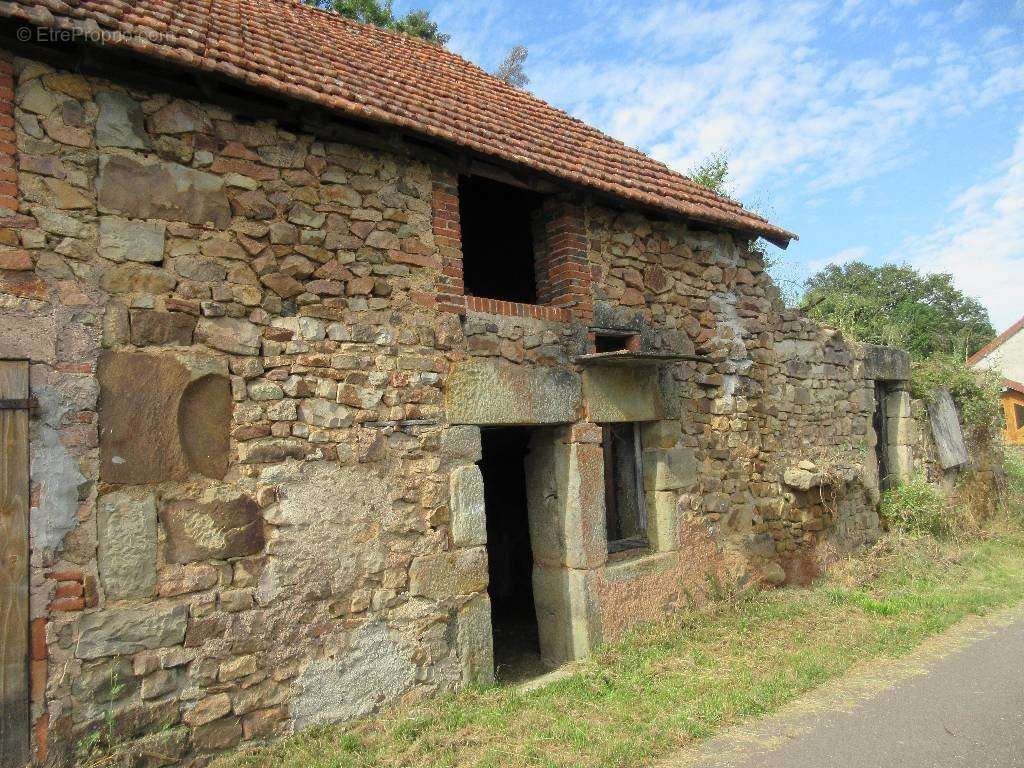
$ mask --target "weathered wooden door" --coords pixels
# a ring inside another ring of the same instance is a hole
[[[29,478],[28,427],[29,368],[27,361],[0,360],[0,664],[0,768],[11,768],[25,764],[29,760],[30,728],[28,669],[28,551]]]

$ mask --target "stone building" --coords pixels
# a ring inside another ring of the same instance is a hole
[[[212,0],[206,3],[20,0],[0,4],[0,358],[29,360],[32,402],[27,587],[3,599],[28,601],[28,660],[5,653],[5,671],[30,670],[26,709],[5,697],[5,760],[23,748],[37,764],[63,765],[110,714],[118,737],[147,756],[141,764],[201,765],[223,749],[500,676],[512,676],[575,659],[703,590],[711,579],[737,584],[803,582],[813,576],[824,551],[849,549],[877,537],[879,478],[911,464],[907,357],[898,351],[859,346],[785,308],[750,240],[761,237],[785,246],[793,235],[437,47],[349,22],[288,0]]]

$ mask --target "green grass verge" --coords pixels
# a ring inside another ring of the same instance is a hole
[[[812,588],[779,590],[676,615],[664,623],[639,627],[622,641],[603,648],[572,676],[526,695],[506,687],[466,691],[384,713],[352,725],[318,728],[253,751],[236,753],[215,763],[216,768],[326,768],[470,766],[514,768],[518,766],[634,766],[647,764],[686,744],[712,736],[724,726],[769,712],[870,658],[899,656],[969,615],[980,614],[1024,600],[1024,536],[1017,525],[1003,524],[1000,531],[972,543],[938,543],[931,539],[888,538],[871,552],[838,564]]]

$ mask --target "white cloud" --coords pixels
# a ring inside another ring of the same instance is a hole
[[[1024,315],[1024,293],[1021,288],[1024,271],[1024,123],[1022,123],[1010,157],[987,179],[968,188],[956,197],[947,212],[947,222],[928,235],[908,241],[903,252],[913,265],[924,270],[952,273],[958,287],[966,293],[980,299],[990,311],[993,323],[1000,331]]]
[[[808,262],[806,266],[809,273],[813,275],[823,269],[827,266],[832,265],[841,266],[856,261],[862,261],[869,255],[869,248],[865,246],[857,246],[844,249],[827,258],[818,259]]]
[[[845,34],[835,28],[867,14],[858,24],[873,26],[883,11],[888,25],[895,25],[893,14],[915,14],[920,21],[927,9],[902,2],[802,0],[748,0],[722,5],[693,0],[672,0],[653,7],[640,4],[623,16],[620,4],[584,8],[571,30],[531,49],[530,72],[534,92],[633,146],[641,147],[671,166],[684,171],[714,151],[725,149],[730,156],[735,192],[741,198],[781,177],[810,195],[856,185],[918,159],[917,132],[976,107],[980,98],[991,104],[1023,89],[1024,51],[998,36],[965,44],[949,31],[930,31],[910,44],[871,47],[872,54],[850,61],[851,49],[833,47]],[[613,56],[593,55],[604,47],[614,47]]]
[[[963,0],[953,11],[952,15],[954,20],[958,22],[964,22],[976,15],[979,9],[977,3],[972,0]]]

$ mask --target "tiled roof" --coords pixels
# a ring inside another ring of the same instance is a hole
[[[697,220],[760,235],[783,246],[796,236],[775,226],[730,199],[713,194],[677,172],[521,90],[513,88],[451,52],[418,39],[361,24],[288,0],[0,0],[0,14],[48,27],[114,31],[122,34],[90,36],[104,46],[123,48],[200,70],[219,74],[265,90],[435,138],[499,160],[524,166],[567,182]]]
[[[1024,317],[1021,318],[999,335],[968,358],[967,363],[968,367],[972,367],[993,351],[999,347],[1009,339],[1024,328]]]
[[[1024,395],[1024,383],[1019,382],[1009,379],[1002,379],[1002,386],[1004,390],[1011,390]]]

